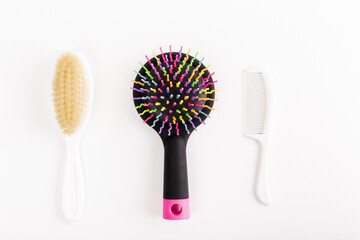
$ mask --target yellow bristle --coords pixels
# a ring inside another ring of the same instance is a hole
[[[80,59],[75,54],[67,53],[60,57],[57,64],[53,81],[53,98],[57,120],[61,128],[65,134],[70,135],[74,133],[79,127],[84,116],[87,99],[87,84],[84,73],[84,67]]]

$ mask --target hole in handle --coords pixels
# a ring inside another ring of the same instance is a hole
[[[177,216],[181,214],[182,212],[182,206],[179,204],[173,204],[171,207],[171,213]]]

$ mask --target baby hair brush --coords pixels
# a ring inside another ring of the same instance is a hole
[[[259,145],[259,155],[255,185],[255,193],[258,200],[264,204],[269,205],[271,204],[271,197],[269,188],[268,169],[268,158],[269,160],[271,138],[273,123],[273,99],[272,76],[266,71],[259,67],[253,67],[244,71],[245,87],[245,114],[244,134],[249,137],[257,141]]]
[[[85,202],[86,198],[85,187],[85,182],[82,163],[79,150],[80,142],[89,119],[91,109],[93,92],[92,80],[89,67],[84,58],[78,53],[66,53],[59,58],[56,68],[55,75],[53,81],[53,98],[57,120],[65,136],[67,144],[67,152],[64,171],[63,186],[63,210],[65,218],[70,221],[74,221],[79,219],[85,214]]]
[[[172,52],[170,45],[170,52],[164,54],[160,47],[161,54],[156,56],[153,50],[154,57],[150,59],[146,56],[147,61],[144,65],[140,62],[141,68],[138,72],[132,88],[135,107],[142,119],[160,135],[164,146],[164,181],[163,204],[163,219],[176,220],[186,219],[190,217],[186,154],[186,147],[189,136],[208,117],[215,100],[215,93],[214,82],[211,76],[215,73],[210,74],[208,70],[209,66],[205,67],[202,62],[196,59],[198,53],[193,57],[189,55],[190,49],[186,54],[182,53],[182,48],[177,52]]]

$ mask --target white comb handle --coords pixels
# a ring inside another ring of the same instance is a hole
[[[79,143],[80,143],[78,135],[76,134],[70,136],[66,136],[67,148],[67,152],[65,164],[63,184],[63,209],[64,217],[69,221],[74,221],[78,220],[84,216],[85,210],[85,202],[86,198],[85,191],[85,181],[84,177],[83,168],[81,161],[79,149]]]
[[[255,138],[259,145],[259,154],[257,166],[257,170],[255,184],[255,194],[258,200],[264,204],[269,205],[272,203],[271,199],[269,183],[268,168],[269,165],[268,160],[269,162],[270,145],[268,139],[263,136],[258,136],[256,137]]]

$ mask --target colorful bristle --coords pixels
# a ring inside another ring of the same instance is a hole
[[[204,122],[205,118],[209,117],[210,110],[214,110],[213,104],[216,100],[215,95],[214,83],[211,77],[215,74],[207,72],[210,66],[205,67],[202,63],[204,57],[201,61],[197,60],[198,52],[194,56],[190,56],[190,48],[185,55],[182,52],[182,46],[178,52],[172,52],[171,46],[169,46],[170,52],[165,52],[160,47],[160,54],[156,55],[154,51],[152,60],[145,54],[146,61],[145,65],[140,62],[141,67],[140,72],[135,71],[137,75],[136,79],[131,81],[135,84],[131,88],[134,93],[135,108],[137,109],[139,115],[143,118],[143,122],[147,123],[160,134],[167,133],[168,137],[172,134],[179,135],[183,133],[190,134],[192,130],[196,130],[196,126]],[[167,127],[167,131],[163,130]]]

